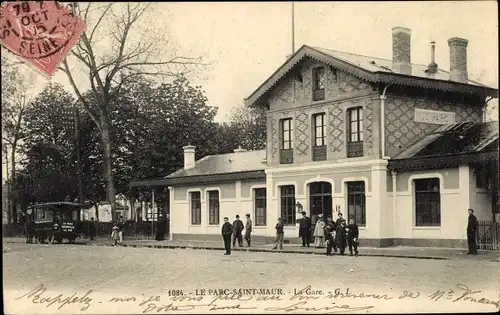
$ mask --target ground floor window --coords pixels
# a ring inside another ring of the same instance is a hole
[[[194,225],[201,225],[201,193],[199,192],[190,192],[190,197],[191,217],[191,224]]]
[[[292,185],[285,186],[280,186],[280,197],[281,217],[285,225],[295,225],[296,216],[295,205],[295,187]]]
[[[266,188],[256,188],[258,189],[254,189],[255,219],[255,226],[265,226],[266,224],[267,211],[266,208]]]
[[[415,216],[415,222],[416,226],[440,226],[441,221],[440,212],[441,212],[440,205],[440,183],[438,178],[428,178],[426,179],[414,179]]]
[[[208,200],[209,220],[209,225],[217,225],[220,223],[219,206],[219,191],[208,191]]]
[[[365,185],[365,181],[356,181],[347,183],[348,201],[348,218],[354,218],[356,223],[361,226],[366,226],[366,208]]]

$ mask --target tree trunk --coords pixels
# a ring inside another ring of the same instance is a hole
[[[7,210],[7,221],[9,224],[12,223],[12,206],[11,190],[12,180],[11,180],[7,182],[7,190],[6,195],[7,207],[6,212]],[[6,167],[7,174],[7,178],[9,178],[10,174],[9,169],[9,155],[7,151],[5,151]]]
[[[13,183],[16,175],[16,167],[15,156],[17,145],[18,144],[14,141],[11,148],[12,149],[11,154],[11,183]],[[10,199],[11,213],[11,217],[14,223],[17,223],[17,209],[16,205],[15,200]]]
[[[99,117],[100,119],[102,143],[103,147],[104,169],[104,176],[106,183],[106,191],[107,201],[109,201],[111,206],[112,221],[115,222],[117,219],[116,215],[115,194],[113,175],[112,160],[111,143],[108,120],[105,111],[101,109]]]

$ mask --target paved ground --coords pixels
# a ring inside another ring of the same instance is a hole
[[[236,251],[230,256],[224,256],[222,251],[206,250],[176,249],[153,250],[146,248],[63,245],[49,245],[10,243],[8,252],[3,254],[5,313],[81,313],[82,308],[86,313],[203,313],[302,313],[306,311],[314,313],[351,312],[359,313],[374,312],[455,312],[494,311],[498,308],[500,271],[496,262],[463,260],[423,260],[365,256],[357,257],[328,257],[320,255],[274,254],[258,252]],[[212,289],[282,289],[283,296],[277,291],[264,296],[246,292],[236,295],[214,296]],[[197,291],[206,290],[207,296],[197,296],[201,301],[176,300],[171,296],[181,293],[194,299]],[[313,295],[309,290],[301,291],[308,286],[322,293]],[[111,297],[121,298],[120,302],[110,302]]]
[[[360,256],[394,257],[409,258],[436,259],[450,259],[471,260],[475,261],[479,260],[483,260],[500,262],[500,251],[492,251],[480,250],[478,256],[466,255],[467,250],[451,248],[431,248],[394,246],[396,247],[378,248],[372,248],[360,247]],[[195,241],[166,241],[143,240],[125,239],[123,245],[131,247],[178,248],[187,248],[213,250],[223,250],[223,244],[219,242]],[[283,250],[277,252],[315,254],[324,254],[327,249],[317,249],[313,247],[307,248],[303,248],[298,245],[285,245]],[[257,244],[249,248],[245,246],[241,248],[237,247],[235,250],[239,251],[274,252],[272,244],[267,245]],[[103,246],[109,246],[112,242],[106,238],[101,238],[94,241],[90,241],[87,239],[77,241],[81,244]],[[24,239],[20,238],[8,238],[3,241],[9,243],[24,243]]]

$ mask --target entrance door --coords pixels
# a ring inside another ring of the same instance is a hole
[[[310,199],[309,206],[310,208],[312,228],[314,229],[315,224],[318,218],[318,214],[322,214],[325,220],[328,216],[332,216],[332,185],[327,182],[315,182],[310,184],[309,185],[309,191]]]

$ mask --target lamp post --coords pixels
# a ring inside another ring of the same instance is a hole
[[[301,203],[297,201],[295,205],[295,206],[297,213],[302,214],[303,210],[303,208],[302,204],[299,204]]]

